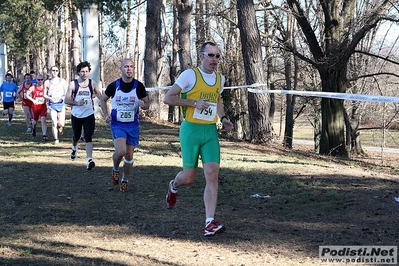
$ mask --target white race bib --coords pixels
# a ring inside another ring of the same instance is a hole
[[[117,121],[124,122],[133,122],[134,120],[134,111],[130,110],[124,110],[118,109],[117,112]]]
[[[130,104],[123,106],[118,107],[117,110],[117,121],[122,122],[133,122],[135,118],[135,114],[138,109],[139,105],[138,103],[130,103]]]
[[[8,92],[7,90],[6,95],[6,97],[13,97],[13,92]]]
[[[215,117],[217,113],[217,104],[215,103],[209,103],[209,104],[208,108],[201,110],[200,110],[196,108],[195,109],[193,117],[197,119],[208,121],[214,121]]]
[[[92,100],[90,96],[91,95],[78,95],[75,97],[75,101],[80,102],[83,98],[83,107],[92,107]]]
[[[52,97],[54,101],[54,102],[58,102],[62,100],[63,95],[63,91],[52,91]]]
[[[36,101],[38,105],[43,104],[45,103],[45,99],[43,97],[40,97],[36,98]]]

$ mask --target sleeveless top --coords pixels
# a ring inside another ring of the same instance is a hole
[[[48,96],[53,98],[54,102],[48,101],[48,103],[49,107],[57,111],[57,112],[61,112],[63,108],[65,105],[64,100],[65,94],[65,90],[63,86],[63,80],[60,78],[58,78],[59,82],[55,84],[53,79],[50,78],[49,81],[50,85],[49,86],[48,93],[47,91]]]
[[[36,85],[32,85],[34,86],[34,89],[31,96],[32,96],[32,98],[36,100],[38,104],[32,104],[32,109],[40,109],[47,104],[46,103],[46,102],[43,96],[44,96],[44,85],[42,85],[42,88],[40,88]]]
[[[28,91],[30,87],[26,87],[24,82],[21,87],[22,99],[22,105],[25,106],[32,106],[33,104],[30,100],[26,98],[27,91]],[[33,85],[32,83],[31,86]]]
[[[75,78],[74,83],[75,83],[74,98],[75,101],[79,101],[82,99],[84,100],[84,104],[83,106],[79,106],[73,105],[71,110],[71,114],[75,117],[80,118],[84,118],[94,114],[93,97],[92,99],[93,91],[91,83],[91,79],[89,79],[89,83],[88,87],[80,87],[80,86],[77,80]]]
[[[198,68],[193,68],[196,78],[195,84],[191,90],[186,92],[182,92],[179,96],[183,99],[197,100],[206,98],[210,104],[208,108],[204,110],[199,110],[192,106],[182,106],[181,108],[183,116],[186,121],[199,124],[213,124],[218,121],[217,110],[217,105],[222,89],[221,78],[220,73],[216,72],[215,73],[216,76],[214,84],[207,84],[204,80],[200,71]]]
[[[111,126],[119,126],[127,128],[132,127],[139,124],[139,112],[138,114],[139,106],[139,100],[136,89],[138,84],[138,80],[134,79],[131,91],[126,93],[122,92],[120,88],[120,78],[116,82],[116,90],[111,102],[111,118],[112,118],[111,122]]]

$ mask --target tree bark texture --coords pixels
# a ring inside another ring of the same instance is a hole
[[[266,82],[265,74],[261,52],[260,36],[256,19],[256,16],[253,2],[250,0],[237,0],[237,11],[238,17],[242,49],[246,80],[247,84],[262,83]],[[272,138],[272,124],[269,119],[270,101],[269,95],[265,93],[248,93],[248,104],[250,123],[250,141],[256,143],[264,143],[269,142]]]
[[[192,4],[192,0],[177,0],[178,19],[178,23],[179,49],[179,59],[182,72],[183,71],[192,67],[191,50],[191,45],[190,47],[191,42],[190,35],[191,20]]]
[[[161,0],[148,0],[147,3],[147,10],[146,39],[146,43],[144,61],[144,82],[147,87],[157,87],[157,77],[159,53],[159,38],[161,30],[161,12],[162,4]],[[149,115],[151,117],[159,118],[160,106],[159,92],[157,91],[150,94],[149,96],[150,100]]]

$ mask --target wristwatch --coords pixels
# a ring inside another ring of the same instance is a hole
[[[229,120],[229,119],[226,115],[224,116],[222,116],[220,120],[222,123],[224,118],[225,119]]]

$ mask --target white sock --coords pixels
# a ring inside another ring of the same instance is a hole
[[[174,180],[171,185],[171,189],[172,193],[175,193],[175,195],[178,191],[178,189],[174,187]]]
[[[205,225],[207,225],[215,219],[212,217],[210,217],[206,219],[206,221]]]
[[[77,146],[72,146],[72,150],[77,151]]]

